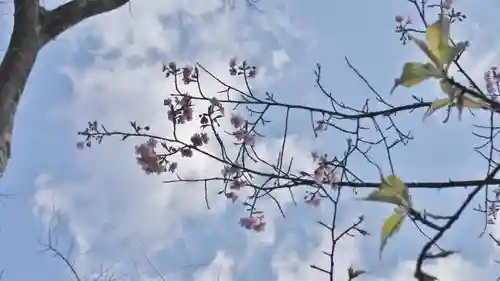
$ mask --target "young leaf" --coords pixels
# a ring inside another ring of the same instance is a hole
[[[463,107],[473,109],[485,109],[489,108],[489,104],[486,103],[480,100],[476,99],[466,96],[464,96]]]
[[[443,99],[439,99],[432,102],[430,108],[434,111],[449,105],[450,104],[450,100],[449,98],[445,98]]]
[[[448,98],[442,98],[444,99],[439,99],[432,102],[430,107],[428,111],[424,114],[424,119],[428,117],[433,114],[433,113],[439,109],[450,105],[451,104],[451,100]]]
[[[442,68],[442,64],[438,56],[436,55],[432,52],[431,51],[428,46],[424,41],[410,35],[409,37],[411,41],[415,43],[427,56],[430,59],[434,65],[440,69]]]
[[[443,65],[448,63],[451,59],[452,55],[452,49],[449,43],[449,35],[450,23],[448,17],[442,15],[438,20],[427,28],[426,32],[426,36],[428,47],[431,53],[437,57],[440,63],[438,67],[442,67]]]
[[[405,203],[401,196],[397,193],[395,189],[390,188],[386,188],[384,189],[380,188],[378,189],[373,191],[366,197],[361,199],[361,200],[378,202],[389,203],[397,205],[404,205]]]
[[[400,228],[403,222],[406,215],[401,213],[395,212],[384,222],[382,228],[381,241],[379,253],[379,258],[381,258],[383,250],[389,238],[397,232]]]
[[[367,272],[363,270],[361,270],[353,269],[351,265],[348,269],[348,281],[351,281],[363,274]]]
[[[451,50],[451,54],[448,61],[444,61],[445,64],[447,64],[446,71],[448,70],[451,65],[451,62],[457,58],[459,54],[460,54],[465,50],[469,43],[468,41],[464,41],[456,44]]]
[[[465,94],[463,97],[463,102],[462,106],[465,108],[476,109],[487,109],[490,107],[489,104],[478,99],[472,97]],[[453,99],[453,106],[457,106],[457,102],[455,101],[456,95],[460,92],[456,90],[455,90],[451,83],[445,80],[446,79],[441,79],[440,82],[441,89],[449,96],[450,96],[450,99]]]
[[[408,189],[404,183],[398,176],[394,175],[391,175],[384,178],[382,176],[382,182],[380,188],[380,189],[384,190],[385,189],[392,189],[400,198],[403,202],[402,206],[410,206],[410,198]]]
[[[439,82],[441,90],[450,97],[453,98],[455,95],[456,90],[455,89],[451,83],[445,79],[441,79]]]
[[[391,90],[391,94],[395,89],[395,88],[401,85],[407,87],[411,87],[420,83],[429,78],[433,77],[438,78],[442,78],[443,76],[442,72],[433,65],[429,63],[424,64],[416,62],[409,62],[404,65],[402,74],[400,78],[395,79],[395,84]]]

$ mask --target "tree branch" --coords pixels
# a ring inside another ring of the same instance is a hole
[[[42,15],[42,28],[41,41],[45,44],[49,41],[54,39],[66,30],[91,17],[111,11],[120,7],[129,2],[131,0],[73,0],[73,1],[66,3],[51,11],[46,11]]]
[[[0,177],[2,176],[6,168],[11,152],[11,138],[14,124],[14,116],[29,75],[32,69],[41,46],[39,40],[39,4],[38,0],[14,0],[14,26],[9,45],[0,66]]]
[[[48,42],[54,39],[63,32],[82,21],[96,15],[116,9],[130,1],[128,0],[74,0],[60,6],[52,11],[48,11],[41,7],[38,0],[14,0],[14,26],[10,42],[0,67],[0,178],[4,173],[11,154],[11,138],[13,130],[15,114],[27,81],[36,60],[39,50]]]

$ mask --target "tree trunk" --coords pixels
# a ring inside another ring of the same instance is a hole
[[[0,66],[0,179],[7,168],[8,161],[11,155],[11,145],[15,114],[28,79],[39,52],[44,45],[55,38],[63,32],[82,21],[96,15],[116,9],[130,1],[128,0],[73,0],[53,10],[48,11],[41,7],[38,0],[14,0],[14,26],[9,45],[4,57]]]

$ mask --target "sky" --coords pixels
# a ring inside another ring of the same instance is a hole
[[[44,47],[31,75],[16,117],[12,158],[5,175],[0,181],[0,190],[13,195],[0,199],[0,263],[5,280],[75,280],[61,260],[42,250],[50,232],[59,249],[70,257],[81,276],[91,277],[103,267],[128,280],[158,280],[158,270],[167,280],[220,281],[241,280],[295,281],[326,280],[324,275],[309,268],[310,264],[324,265],[327,261],[321,251],[329,246],[330,236],[316,221],[330,221],[332,207],[326,204],[314,208],[301,202],[294,205],[287,191],[275,194],[283,205],[286,218],[282,217],[271,200],[265,199],[258,203],[266,215],[266,231],[259,233],[247,231],[238,225],[239,218],[245,216],[244,208],[217,194],[221,186],[211,185],[208,192],[210,210],[206,208],[202,184],[162,184],[172,175],[146,176],[135,161],[134,148],[141,140],[104,139],[103,143],[82,151],[76,150],[77,132],[85,129],[87,121],[98,120],[109,128],[126,131],[130,120],[149,125],[159,135],[172,135],[163,100],[175,87],[161,72],[163,62],[176,61],[180,65],[198,62],[226,82],[239,87],[245,87],[243,80],[228,75],[227,66],[230,58],[236,56],[258,66],[258,75],[252,85],[257,93],[273,92],[277,99],[290,103],[324,107],[324,100],[315,84],[314,70],[317,62],[322,65],[324,86],[343,102],[360,106],[371,92],[344,62],[346,56],[380,93],[397,104],[409,103],[413,94],[430,101],[440,96],[437,85],[431,81],[410,89],[399,88],[391,97],[389,92],[404,63],[424,59],[415,46],[401,44],[395,31],[395,14],[408,15],[417,21],[416,11],[405,0],[371,1],[259,1],[259,12],[236,0],[233,9],[227,0],[141,0],[78,25]],[[471,148],[479,142],[470,132],[472,124],[484,121],[485,116],[470,117],[467,113],[459,123],[456,116],[444,125],[442,112],[422,122],[421,112],[396,117],[399,125],[413,133],[416,139],[393,154],[397,175],[406,181],[484,178],[486,164]],[[340,206],[338,227],[347,227],[361,214],[365,215],[364,227],[372,236],[341,240],[337,248],[336,271],[337,280],[346,280],[347,269],[350,265],[370,272],[357,280],[363,281],[412,280],[415,259],[426,239],[409,223],[405,223],[401,231],[389,241],[381,260],[378,256],[381,223],[392,212],[390,207],[378,204],[361,203],[347,191]],[[498,251],[487,238],[477,238],[483,227],[484,216],[469,209],[441,243],[459,254],[430,264],[426,267],[443,281],[494,280],[499,274]],[[467,13],[467,20],[452,29],[454,38],[471,41],[471,45],[463,59],[463,65],[477,81],[481,81],[483,72],[492,65],[500,63],[498,28],[495,19],[500,3],[486,0],[480,6],[470,0],[456,0],[456,8]],[[292,116],[285,159],[294,156],[295,169],[311,171],[315,168],[310,156],[312,150],[339,154],[345,144],[345,136],[338,132],[325,133],[314,139],[308,115],[298,113]],[[412,191],[414,204],[441,214],[454,212],[467,193],[462,189],[450,191]],[[275,109],[268,117],[274,121],[265,129],[266,138],[257,139],[257,150],[267,159],[275,159],[281,145],[284,113]],[[218,175],[221,167],[199,155],[188,161],[180,162],[179,173],[193,177]],[[0,5],[0,53],[7,47],[12,23],[12,0]],[[377,180],[377,170],[356,158],[351,167],[368,180]],[[214,96],[221,88],[217,82],[203,76],[204,93]],[[374,150],[372,156],[380,162],[384,171],[390,172],[383,150]],[[197,130],[197,125],[185,125],[178,133],[186,139]],[[43,4],[49,9],[66,2],[61,0],[44,0]],[[500,234],[500,228],[492,226],[489,231]],[[226,119],[221,128],[231,128]],[[215,143],[206,148],[215,152]]]

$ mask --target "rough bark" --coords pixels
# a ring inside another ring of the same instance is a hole
[[[4,175],[11,153],[12,135],[16,111],[26,84],[39,52],[47,42],[55,39],[59,35],[68,29],[89,18],[119,8],[131,0],[73,0],[53,10],[49,11],[40,6],[39,0],[14,0],[14,25],[9,45],[0,66],[0,177]]]

